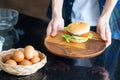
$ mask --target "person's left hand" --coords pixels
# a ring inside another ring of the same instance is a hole
[[[106,47],[108,47],[111,43],[111,33],[109,23],[109,19],[108,19],[104,17],[100,17],[98,20],[97,25],[97,32],[106,43]]]

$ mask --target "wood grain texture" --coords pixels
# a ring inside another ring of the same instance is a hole
[[[65,39],[60,36],[64,33],[62,32],[58,32],[58,34],[54,38],[50,36],[48,36],[45,38],[45,42],[44,43],[47,49],[52,53],[59,56],[73,58],[89,58],[97,56],[101,54],[102,52],[103,51],[104,51],[106,45],[105,43],[100,37],[97,33],[90,31],[92,32],[89,32],[93,34],[93,38],[88,40],[89,41],[87,41],[83,43],[75,43],[69,42],[69,43],[64,40]]]

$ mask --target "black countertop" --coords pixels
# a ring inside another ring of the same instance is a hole
[[[47,64],[41,69],[35,73],[27,76],[22,76],[18,77],[13,75],[7,74],[6,72],[2,71],[0,71],[0,80],[107,80],[108,75],[110,75],[110,80],[120,80],[120,67],[119,62],[120,64],[119,59],[120,48],[120,41],[116,40],[113,39],[112,42],[111,46],[110,46],[102,53],[107,55],[107,57],[103,55],[98,56],[98,58],[102,56],[103,58],[104,56],[104,60],[98,60],[95,58],[96,60],[95,65],[91,67],[75,65],[76,63],[76,59],[73,59],[56,56],[52,54],[45,48],[44,44],[44,40],[46,33],[46,29],[48,22],[38,19],[28,16],[20,14],[19,16],[19,20],[16,26],[14,27],[16,28],[18,32],[20,37],[20,41],[12,47],[16,48],[23,47],[24,47],[29,44],[30,45],[34,46],[35,48],[36,49],[42,52],[47,55]],[[110,62],[111,60],[112,57],[114,61],[112,62]],[[107,54],[110,53],[112,54],[110,55]],[[109,74],[107,72],[108,70]],[[97,62],[97,67],[96,65]]]

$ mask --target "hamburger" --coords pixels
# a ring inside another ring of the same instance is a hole
[[[68,26],[64,28],[64,34],[62,34],[62,36],[67,42],[71,42],[78,43],[86,42],[87,40],[92,38],[92,34],[88,31],[90,31],[90,25],[88,23],[84,22],[74,22],[68,25]]]

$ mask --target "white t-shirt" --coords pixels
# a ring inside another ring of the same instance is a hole
[[[98,1],[100,0],[75,0],[73,4],[72,10],[71,17],[72,22],[80,21],[84,21],[90,24],[90,26],[96,26],[96,20],[97,22],[99,15],[100,17],[99,3]]]

